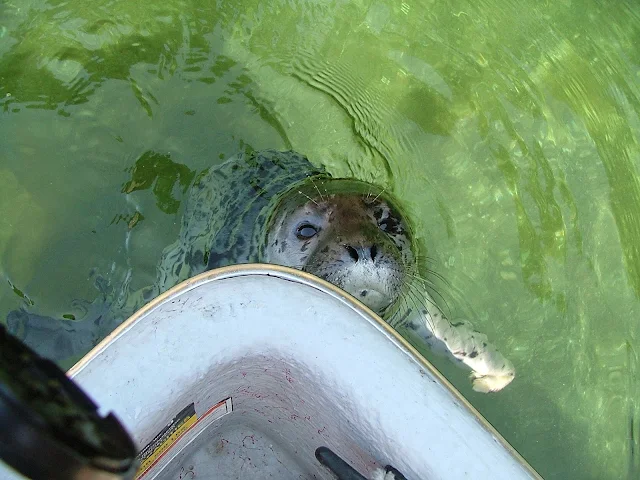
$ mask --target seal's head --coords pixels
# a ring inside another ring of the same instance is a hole
[[[284,195],[272,214],[266,230],[267,238],[263,253],[266,262],[300,269],[324,279],[353,295],[378,314],[383,314],[399,297],[415,262],[409,228],[398,208],[378,187],[361,181],[342,179],[323,179],[294,188]]]

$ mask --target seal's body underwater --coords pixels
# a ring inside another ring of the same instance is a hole
[[[147,301],[181,281],[206,270],[231,264],[258,262],[276,264],[300,269],[329,281],[352,295],[396,327],[400,323],[413,329],[430,345],[443,347],[449,354],[472,369],[473,388],[483,392],[500,390],[514,379],[513,365],[487,342],[486,336],[475,331],[465,322],[452,323],[447,320],[421,284],[417,289],[414,280],[419,277],[416,255],[417,248],[409,226],[397,203],[377,186],[351,179],[333,179],[320,169],[313,167],[305,157],[293,152],[262,151],[249,154],[241,154],[200,174],[190,189],[178,240],[164,251],[155,284],[146,289],[104,302],[97,319],[75,322],[54,320],[20,311],[10,313],[8,320],[9,327],[42,354],[57,359],[83,354]]]

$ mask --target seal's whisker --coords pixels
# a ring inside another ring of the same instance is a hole
[[[317,206],[319,206],[319,204],[312,198],[308,195],[299,190],[298,189],[298,193],[302,195],[312,202]]]
[[[313,180],[313,178],[310,178],[310,180],[312,184],[318,193],[320,197],[320,200],[324,202],[325,200],[317,185]]]
[[[400,309],[396,304],[394,309],[390,304],[385,310],[383,314],[379,314],[387,324],[391,326],[392,328],[396,329],[396,326],[394,325],[394,321],[398,315],[398,312]],[[401,299],[398,299],[396,303],[403,301]]]
[[[406,295],[402,294],[398,296],[398,301],[405,303],[403,309],[400,305],[395,310],[392,316],[388,321],[396,329],[401,326],[405,325],[406,318],[410,313],[412,309],[410,304]],[[396,320],[396,317],[400,317]]]
[[[429,308],[422,299],[418,292],[410,289],[406,292],[408,297],[412,300],[414,304],[418,309],[419,313],[424,317],[426,322],[429,326],[433,334],[436,330],[435,324],[433,323],[431,314],[429,312]],[[426,312],[426,314],[422,312]]]
[[[450,317],[452,315],[452,311],[446,299],[439,291],[434,283],[426,279],[420,279],[418,276],[417,279],[422,281],[424,286],[428,292],[433,294],[441,299],[444,303],[445,308],[446,312],[446,316]]]
[[[435,263],[438,263],[438,260],[436,258],[428,256],[429,255],[421,255],[417,254],[414,256],[417,261],[424,260]]]
[[[450,283],[444,276],[437,272],[433,270],[427,268],[427,273],[432,275],[439,279],[449,287],[451,287],[451,285]]]
[[[387,187],[383,187],[382,189],[371,202],[371,203],[375,203],[378,198],[385,192],[386,188]]]
[[[441,274],[427,267],[426,268],[427,274],[435,276],[437,278],[444,283],[447,287],[451,287],[451,283]],[[425,277],[422,277],[424,278],[420,278],[424,281],[428,281],[432,284],[434,283],[430,281]]]
[[[441,310],[442,315],[446,318],[450,318],[452,315],[452,311],[447,301],[443,295],[433,286],[428,284],[425,284],[427,291],[434,294],[440,298],[444,303],[444,309],[446,313],[434,302],[436,301],[431,300],[436,307]]]
[[[407,306],[407,310],[404,315],[404,318],[401,318],[400,320],[404,326],[408,326],[409,323],[408,319],[411,315],[413,308],[421,308],[416,305],[415,299],[414,301],[409,295],[403,295],[403,299],[406,306]]]
[[[408,293],[415,295],[424,300],[421,300],[421,304],[428,309],[427,303],[432,305],[436,308],[439,308],[436,303],[417,286],[409,282],[407,285]]]
[[[407,275],[422,283],[423,285],[428,286],[432,288],[436,287],[434,283],[431,280],[412,273],[407,273]]]
[[[451,310],[444,296],[440,294],[433,284],[426,280],[418,276],[408,273],[409,276],[423,283],[426,288],[434,292],[444,303],[448,314],[447,316],[451,316]],[[433,304],[433,306],[439,309],[441,308],[431,299],[428,299],[429,302]],[[409,288],[417,289],[417,287],[410,282],[408,282]]]
[[[396,330],[401,326],[400,321],[401,323],[401,317],[403,313],[403,308],[398,307],[386,321]],[[404,312],[409,311],[410,307],[407,301],[406,296],[399,296],[399,301],[403,302],[405,306],[404,308]]]

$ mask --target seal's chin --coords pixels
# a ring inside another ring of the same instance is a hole
[[[342,288],[348,293],[356,298],[376,313],[380,315],[388,308],[392,301],[387,294],[375,289],[350,286],[346,286]]]
[[[359,260],[349,262],[346,258],[327,262],[325,257],[315,256],[310,264],[306,265],[303,270],[315,275],[333,284],[351,295],[364,304],[381,317],[391,305],[397,300],[404,275],[399,265],[391,261],[383,261],[376,262],[369,260]]]

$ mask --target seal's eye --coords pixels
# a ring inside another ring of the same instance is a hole
[[[314,226],[308,223],[303,223],[297,227],[296,231],[296,235],[298,239],[303,240],[307,240],[313,237],[318,233],[318,229]]]

